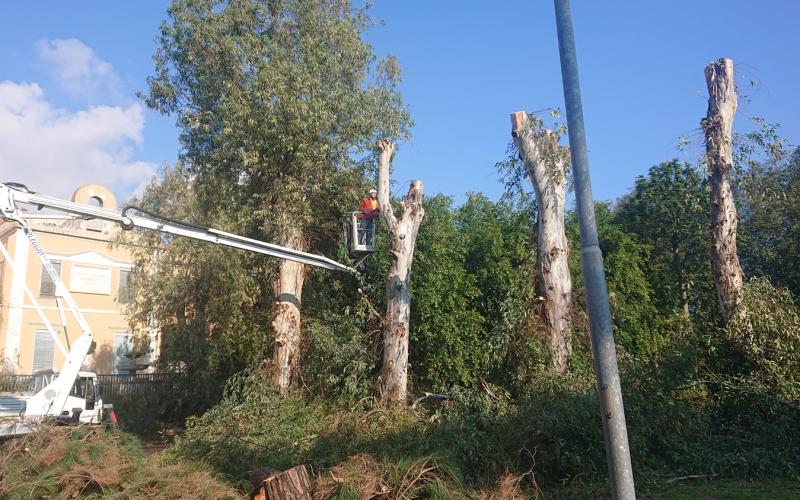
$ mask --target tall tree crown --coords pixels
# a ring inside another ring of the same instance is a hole
[[[270,233],[287,219],[305,229],[315,217],[326,218],[314,212],[328,210],[342,190],[352,193],[360,184],[357,156],[369,150],[379,137],[405,138],[411,121],[396,89],[400,69],[392,56],[378,63],[371,46],[362,39],[365,32],[373,23],[364,8],[353,8],[347,0],[175,0],[169,9],[169,19],[162,26],[155,58],[156,72],[148,81],[149,91],[144,97],[149,107],[175,116],[181,132],[182,155],[205,197],[237,207],[248,222]]]

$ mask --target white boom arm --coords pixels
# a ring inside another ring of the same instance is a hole
[[[20,203],[35,205],[78,215],[117,223],[126,229],[138,228],[155,230],[175,235],[182,236],[298,262],[335,271],[357,274],[355,269],[325,257],[209,228],[200,228],[155,217],[135,216],[56,198],[31,192],[19,185],[0,184],[0,208],[5,218],[18,220],[18,216],[7,216],[6,214],[17,214],[16,205]]]
[[[93,333],[38,241],[19,210],[18,204],[29,204],[85,217],[118,223],[125,229],[141,228],[153,230],[294,261],[331,270],[357,275],[356,270],[328,258],[209,228],[202,228],[153,216],[139,216],[127,215],[125,210],[118,212],[64,200],[32,192],[22,185],[10,183],[0,183],[0,212],[3,219],[16,222],[20,225],[45,269],[51,277],[56,287],[56,297],[64,299],[80,327],[82,335],[71,347],[58,377],[28,401],[26,416],[61,415],[73,384],[79,374],[81,366],[93,343]],[[56,343],[61,343],[53,336]]]

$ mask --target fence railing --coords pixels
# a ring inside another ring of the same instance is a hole
[[[158,374],[141,374],[129,375],[125,374],[103,375],[96,375],[101,387],[101,393],[104,400],[110,402],[126,396],[154,392],[162,384],[173,381],[182,376],[182,374],[166,373]],[[34,376],[28,375],[0,374],[0,392],[23,392],[27,391]]]
[[[102,396],[104,401],[111,402],[125,396],[154,392],[163,384],[172,381],[181,376],[180,374],[166,373],[160,374],[111,375],[98,375],[97,378],[101,386]]]
[[[0,374],[0,392],[23,392],[27,391],[34,377],[33,375],[24,375]]]

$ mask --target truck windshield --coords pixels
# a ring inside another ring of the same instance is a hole
[[[71,395],[77,397],[82,398],[86,398],[87,394],[94,395],[94,388],[93,379],[88,377],[79,377],[75,382],[70,392]]]

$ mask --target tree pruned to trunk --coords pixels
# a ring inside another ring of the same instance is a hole
[[[740,266],[737,250],[737,230],[738,216],[729,179],[730,172],[733,167],[732,126],[738,104],[735,87],[733,61],[724,57],[710,64],[704,69],[709,95],[707,116],[702,122],[706,145],[706,166],[709,178],[710,192],[710,221],[712,265],[716,288],[723,318],[728,323],[735,315],[746,317],[746,312],[741,305],[743,292],[743,273]]]
[[[408,192],[402,203],[401,215],[397,218],[391,205],[389,167],[396,146],[392,141],[382,140],[378,142],[379,166],[378,198],[381,215],[386,225],[391,257],[391,262],[386,284],[387,309],[383,327],[384,346],[380,388],[381,401],[387,405],[402,405],[406,404],[409,340],[410,301],[409,288],[410,269],[413,257],[418,230],[425,213],[423,205],[423,183],[419,180],[412,180]]]
[[[538,208],[537,233],[537,260],[536,275],[537,293],[541,298],[540,320],[553,355],[552,365],[554,370],[560,373],[568,373],[571,350],[571,304],[572,300],[571,277],[568,265],[568,247],[565,230],[565,198],[569,165],[568,154],[558,144],[558,137],[555,132],[536,128],[525,111],[511,113],[512,133],[519,155],[525,166],[535,190]]]
[[[272,323],[274,338],[273,360],[271,378],[281,391],[288,389],[292,382],[297,368],[299,347],[301,339],[300,322],[301,318],[300,309],[304,281],[306,272],[305,265],[298,262],[283,259],[280,264],[273,286],[277,304]],[[287,221],[280,238],[280,244],[287,247],[305,251],[306,247],[304,240],[295,226],[290,225]]]

